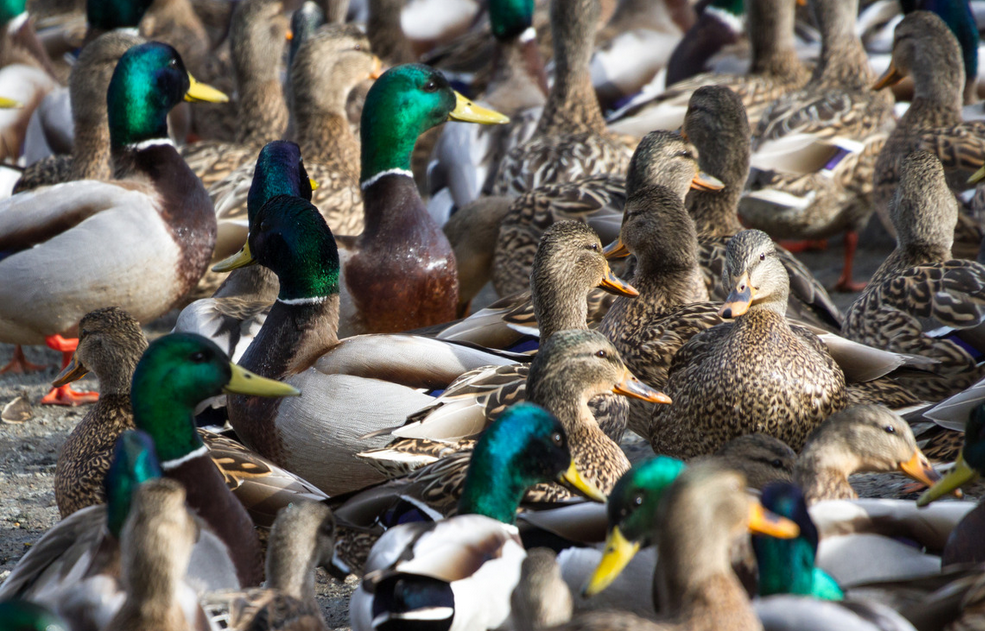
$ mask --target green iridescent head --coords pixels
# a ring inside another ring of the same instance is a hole
[[[167,116],[171,109],[183,100],[190,87],[189,75],[177,51],[170,46],[156,42],[150,42],[130,48],[120,59],[111,80],[107,95],[108,114],[112,147],[120,147],[158,138],[168,138]]]
[[[9,600],[0,603],[0,628],[4,631],[67,631],[71,628],[62,618],[45,607],[31,602],[20,600]]]
[[[537,484],[556,481],[572,486],[580,492],[599,497],[598,492],[582,480],[574,466],[563,427],[552,414],[532,403],[520,403],[506,410],[481,436],[472,456],[459,505],[459,512],[463,514],[481,514],[508,524],[514,524],[516,511],[526,490]]]
[[[969,466],[980,474],[985,474],[985,403],[973,409],[966,424],[962,457]]]
[[[7,24],[22,14],[26,11],[26,0],[0,0],[0,24]]]
[[[279,299],[292,300],[330,296],[339,294],[340,263],[337,245],[330,229],[317,209],[309,202],[298,197],[283,195],[272,198],[260,209],[251,225],[248,244],[250,253],[256,262],[272,270],[278,277],[280,284]]]
[[[752,544],[756,555],[759,572],[759,595],[790,594],[810,596],[826,600],[842,600],[843,592],[832,578],[814,565],[819,538],[817,529],[809,514],[803,494],[796,485],[786,482],[773,482],[763,489],[761,500],[763,507],[796,523],[800,529],[800,535],[796,538],[782,539],[756,534],[752,535]]]
[[[745,12],[745,5],[744,0],[714,0],[707,6],[725,12],[735,16],[742,16]]]
[[[107,498],[108,528],[115,537],[119,537],[130,508],[133,493],[139,485],[148,480],[160,477],[162,473],[153,441],[149,435],[139,430],[130,430],[123,433],[118,439],[115,447],[113,460],[104,481],[104,486]]]
[[[86,7],[87,21],[90,27],[105,31],[121,28],[134,28],[138,26],[148,8],[154,0],[87,0]]]
[[[498,40],[509,40],[518,36],[533,24],[534,0],[490,0],[488,5],[492,33]]]
[[[262,148],[257,160],[253,178],[247,199],[248,218],[251,226],[258,211],[266,202],[278,195],[287,195],[300,197],[310,202],[312,195],[311,181],[305,169],[298,144],[287,141],[272,141]]]

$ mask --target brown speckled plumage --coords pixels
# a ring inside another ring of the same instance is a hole
[[[694,336],[674,357],[666,389],[674,403],[656,408],[651,422],[649,436],[655,452],[687,458],[713,452],[729,439],[746,433],[765,432],[799,450],[812,430],[832,413],[847,406],[844,375],[818,338],[803,329],[792,328],[784,318],[790,282],[777,256],[772,242],[765,233],[750,230],[741,232],[729,241],[726,271],[722,280],[737,292],[751,292],[753,302],[742,316]]]

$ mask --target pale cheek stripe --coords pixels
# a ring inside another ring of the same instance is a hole
[[[195,458],[209,454],[207,446],[204,445],[199,448],[191,452],[180,458],[167,461],[161,463],[162,470],[169,471],[178,467]]]
[[[165,138],[157,138],[155,139],[151,139],[129,145],[126,147],[134,151],[140,151],[153,146],[167,146],[176,147],[172,140]]]
[[[277,301],[287,305],[306,305],[319,304],[323,303],[327,300],[328,296],[317,296],[313,297],[309,297],[293,299],[285,299],[277,298]]]
[[[389,175],[401,175],[409,178],[413,178],[412,172],[408,170],[398,168],[394,168],[380,172],[376,174],[361,184],[361,190],[365,190],[383,177]]]

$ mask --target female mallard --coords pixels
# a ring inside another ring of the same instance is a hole
[[[323,218],[308,201],[284,194],[268,201],[255,216],[248,244],[237,264],[261,263],[279,276],[279,295],[254,341],[240,361],[242,365],[262,372],[268,378],[284,379],[310,393],[305,398],[273,405],[254,398],[230,397],[227,404],[230,421],[245,445],[332,494],[355,489],[382,478],[374,470],[351,457],[356,452],[378,445],[361,437],[366,433],[401,424],[408,415],[434,400],[419,389],[443,388],[468,369],[512,361],[492,353],[415,335],[368,335],[338,341],[341,274],[337,244]],[[352,410],[361,410],[358,419],[352,418]]]
[[[551,29],[554,47],[555,79],[537,127],[529,141],[511,150],[500,163],[493,188],[493,194],[516,196],[545,184],[558,184],[589,176],[624,173],[629,164],[629,151],[609,137],[591,81],[589,66],[596,27],[600,11],[599,0],[578,0],[571,2],[551,1]]]
[[[20,194],[0,203],[0,273],[6,280],[0,292],[0,339],[13,343],[44,343],[67,354],[75,348],[58,334],[74,331],[83,314],[111,303],[124,308],[139,321],[148,321],[161,315],[192,288],[206,270],[215,240],[215,214],[203,187],[167,138],[167,112],[183,99],[223,101],[224,95],[190,79],[173,47],[150,42],[130,49],[120,59],[109,86],[107,100],[110,124],[111,152],[117,180],[110,182],[87,180]],[[78,402],[67,390],[50,394],[46,401],[70,403]]]
[[[861,286],[851,281],[851,270],[859,232],[871,217],[872,169],[892,121],[893,112],[891,95],[872,93],[870,86],[874,78],[864,49],[855,32],[858,0],[810,0],[822,37],[821,57],[809,82],[801,89],[781,97],[764,112],[753,135],[751,164],[757,169],[753,184],[740,203],[739,212],[748,225],[765,230],[775,237],[809,239],[824,238],[845,231],[845,267],[836,285],[836,289],[857,291]]]
[[[849,308],[843,328],[844,336],[880,348],[932,358],[937,361],[917,377],[904,375],[897,379],[920,397],[934,402],[968,387],[981,378],[982,370],[973,354],[984,349],[977,330],[985,317],[985,296],[981,290],[985,281],[985,267],[975,262],[952,258],[951,249],[958,210],[956,201],[948,188],[943,167],[935,156],[924,150],[909,155],[901,164],[900,182],[890,208],[892,218],[897,230],[897,247],[876,272],[866,289]],[[952,336],[953,340],[940,336],[941,327]]]
[[[686,204],[697,228],[699,263],[709,295],[718,301],[726,298],[719,282],[724,265],[726,244],[729,238],[743,229],[737,215],[738,205],[748,177],[750,149],[749,127],[740,95],[725,86],[705,86],[693,91],[681,132],[697,147],[699,164],[702,170],[721,181],[725,188],[715,191],[696,188],[687,193]],[[806,267],[784,248],[777,246],[777,252],[790,277],[791,289],[788,314],[816,325],[840,331],[842,315],[825,290]]]
[[[562,481],[598,501],[604,497],[581,477],[569,451],[567,435],[559,421],[542,409],[529,403],[512,407],[484,433],[471,458],[456,517],[438,522],[399,525],[387,531],[374,545],[366,565],[362,586],[353,594],[350,606],[350,618],[353,630],[366,631],[389,623],[405,625],[418,620],[422,625],[457,630],[499,627],[510,616],[510,595],[516,583],[525,553],[515,526],[517,508],[527,489],[538,483]]]
[[[913,76],[915,91],[913,100],[887,141],[876,163],[874,178],[874,200],[880,217],[888,229],[892,223],[891,205],[895,189],[901,180],[902,161],[914,150],[924,150],[935,154],[943,163],[950,191],[959,193],[968,188],[967,180],[985,161],[985,121],[962,121],[962,94],[964,79],[960,45],[948,27],[937,15],[919,10],[908,15],[897,25],[894,38],[892,62],[888,70],[873,87],[880,88],[894,84],[909,75]],[[968,217],[960,214],[954,234],[962,248],[962,257],[973,258],[981,239],[981,233]]]
[[[794,40],[794,28],[797,0],[751,0],[746,2],[746,17],[752,55],[748,74],[738,75],[703,73],[679,82],[667,81],[668,89],[657,93],[646,89],[609,117],[610,127],[615,131],[641,137],[653,129],[676,129],[682,124],[691,94],[699,87],[713,84],[728,87],[740,96],[748,116],[748,125],[755,125],[762,114],[771,103],[789,92],[803,87],[810,77],[809,71],[798,58]],[[717,15],[726,15],[726,9],[718,9]]]
[[[667,390],[673,404],[655,408],[648,435],[655,452],[690,457],[712,452],[729,439],[745,433],[764,432],[783,440],[796,450],[802,447],[809,433],[828,416],[848,405],[844,374],[818,338],[805,330],[791,327],[784,317],[789,291],[789,279],[777,255],[772,240],[763,232],[747,229],[729,240],[723,283],[733,289],[719,314],[726,319],[736,318],[696,334],[675,355],[667,380]]]

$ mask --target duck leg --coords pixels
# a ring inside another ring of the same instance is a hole
[[[75,406],[98,401],[98,392],[80,392],[72,390],[68,384],[53,389],[41,399],[41,405],[54,405]],[[77,347],[78,339],[67,339],[57,335],[45,337],[46,344],[52,349],[63,353],[62,369],[68,366]]]
[[[806,239],[802,240],[782,240],[776,241],[779,245],[791,253],[799,253],[811,251],[826,251],[828,246],[827,239]]]
[[[0,370],[0,374],[10,373],[15,374],[22,374],[44,370],[46,366],[36,364],[29,362],[24,354],[23,349],[21,345],[16,345],[14,351],[12,359],[4,366]]]
[[[845,250],[845,259],[842,273],[834,287],[834,291],[850,293],[863,291],[867,283],[863,282],[852,282],[852,271],[854,259],[858,243],[858,233],[852,229],[845,232],[844,244]]]

